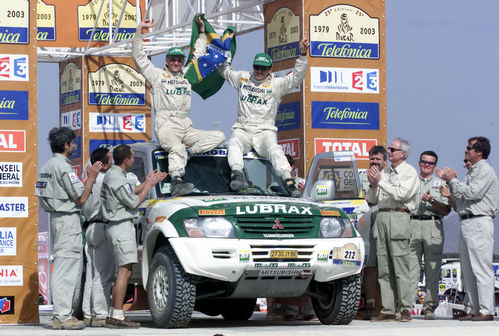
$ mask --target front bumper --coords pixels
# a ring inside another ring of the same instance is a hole
[[[244,277],[268,278],[293,277],[299,278],[310,277],[319,282],[325,282],[351,275],[360,273],[365,254],[363,240],[359,238],[310,239],[288,240],[252,240],[204,238],[170,238],[169,240],[185,271],[190,274],[230,282],[235,282]],[[286,259],[271,256],[271,251],[293,251],[293,256]]]

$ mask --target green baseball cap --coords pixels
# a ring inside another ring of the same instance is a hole
[[[270,56],[268,54],[264,53],[258,53],[257,55],[256,53],[253,63],[253,65],[257,65],[269,67],[272,65],[272,60]]]
[[[178,47],[173,47],[169,49],[166,55],[167,56],[172,56],[177,55],[185,57],[185,54],[182,48]]]

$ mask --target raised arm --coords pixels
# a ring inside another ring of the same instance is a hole
[[[156,24],[151,20],[145,20],[137,25],[136,33],[132,41],[132,56],[139,70],[149,83],[153,83],[161,74],[161,69],[154,66],[145,52],[144,47],[142,33],[143,29],[148,28],[153,28]]]

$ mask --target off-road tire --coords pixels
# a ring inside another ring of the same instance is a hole
[[[357,312],[360,298],[360,275],[353,275],[348,277],[325,283],[316,282],[316,288],[318,292],[324,296],[322,298],[312,297],[312,302],[315,314],[320,321],[324,324],[342,325],[350,323]]]
[[[229,299],[225,304],[221,314],[225,320],[235,321],[239,321],[248,320],[252,315],[255,309],[256,303],[256,299]]]
[[[183,269],[179,261],[172,248],[168,246],[164,246],[157,250],[152,259],[151,267],[147,287],[147,293],[150,311],[154,322],[158,327],[175,328],[187,327],[190,321],[194,307],[196,292],[194,281]]]

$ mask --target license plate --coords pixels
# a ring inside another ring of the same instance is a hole
[[[298,250],[271,250],[270,254],[270,258],[276,258],[274,259],[283,258],[297,258],[298,254]]]
[[[290,269],[276,269],[272,270],[260,270],[259,275],[260,276],[296,276],[301,274],[302,270],[294,269],[288,270]]]

